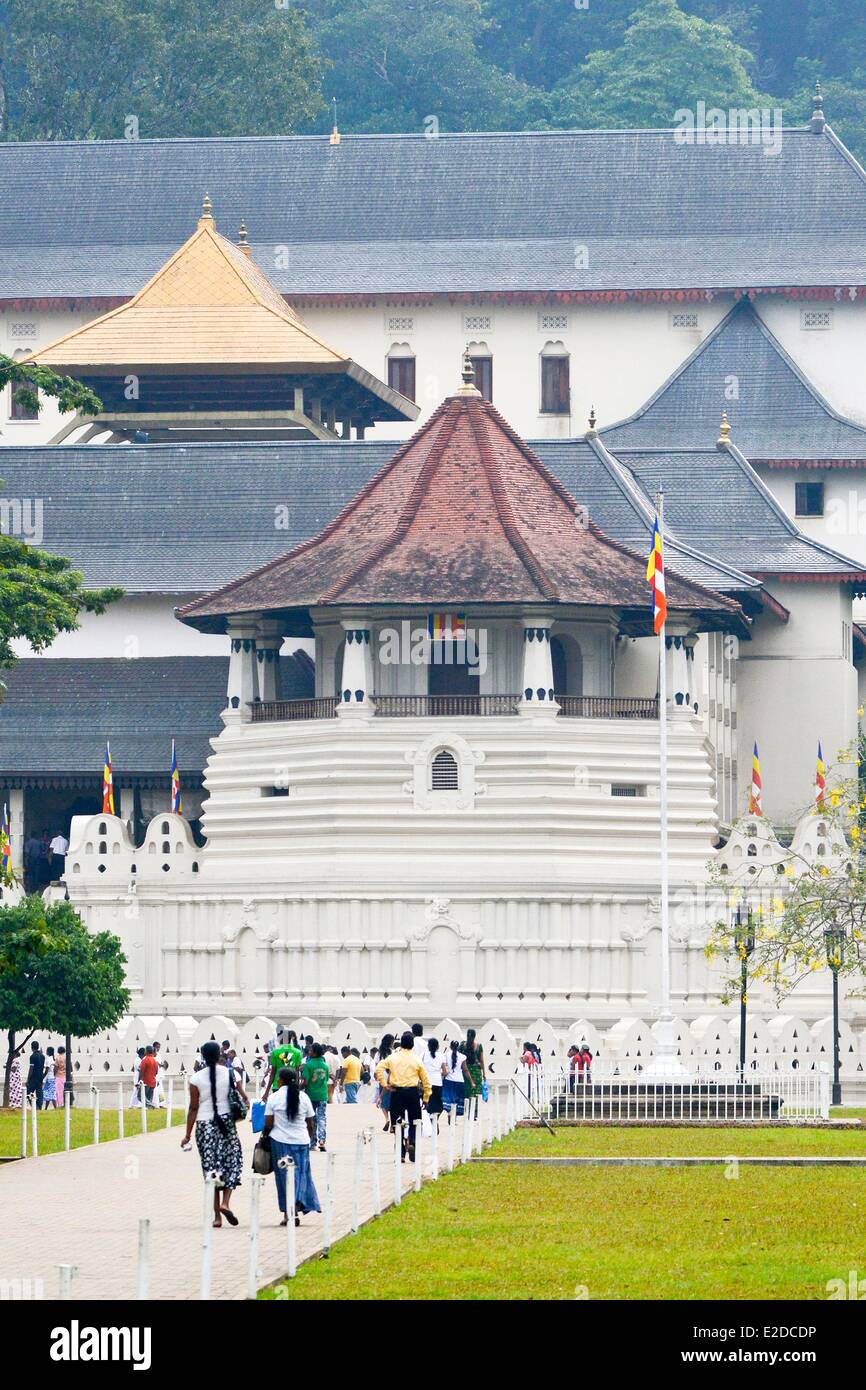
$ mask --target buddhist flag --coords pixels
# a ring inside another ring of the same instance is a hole
[[[440,612],[430,614],[428,621],[428,633],[430,638],[435,641],[466,641],[466,635],[465,614]]]
[[[755,742],[753,750],[751,787],[749,797],[749,815],[762,815],[762,781],[760,763],[757,743]]]
[[[658,516],[654,522],[651,550],[647,566],[646,579],[652,590],[653,618],[653,632],[659,634],[666,619],[667,610],[662,539]]]
[[[112,766],[109,742],[107,740],[103,777],[103,795],[102,814],[115,814]]]
[[[172,738],[171,753],[171,812],[178,814],[182,814],[182,801],[179,771],[177,762],[175,740]]]
[[[0,874],[5,879],[11,874],[11,837],[8,807],[4,802],[2,821],[0,825]]]
[[[819,740],[818,744],[815,783],[815,802],[817,807],[822,808],[823,806],[826,788],[826,768],[823,760],[821,744]]]

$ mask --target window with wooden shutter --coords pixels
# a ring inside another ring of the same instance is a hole
[[[388,385],[414,402],[416,393],[416,365],[414,356],[388,356]]]
[[[541,413],[568,414],[570,406],[570,396],[569,357],[565,355],[553,355],[543,354],[541,360]]]

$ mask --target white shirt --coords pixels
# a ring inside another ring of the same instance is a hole
[[[196,1117],[198,1121],[208,1121],[214,1119],[214,1111],[209,1069],[206,1067],[189,1077],[189,1086],[197,1088],[199,1095],[199,1108]],[[227,1117],[230,1113],[229,1097],[230,1077],[229,1068],[217,1063],[215,1070],[217,1105],[217,1113]]]
[[[339,1054],[331,1053],[327,1053],[324,1060],[326,1060],[330,1079],[335,1080],[341,1064],[341,1059]]]
[[[422,1037],[415,1037],[413,1043],[413,1051],[420,1061],[422,1062],[427,1050],[426,1040]]]
[[[450,1047],[445,1049],[444,1060],[448,1069],[445,1074],[445,1079],[456,1083],[465,1082],[465,1078],[462,1070],[465,1059],[464,1054],[458,1052],[456,1065],[451,1069],[451,1059],[452,1055]]]
[[[288,1101],[288,1088],[283,1086],[276,1092],[271,1092],[266,1103],[265,1114],[274,1116],[274,1122],[271,1132],[272,1138],[282,1143],[296,1145],[308,1145],[310,1141],[306,1122],[307,1118],[314,1118],[315,1110],[306,1091],[300,1091],[298,1111],[294,1120],[288,1119],[286,1109]]]
[[[51,841],[49,846],[51,853],[65,856],[68,850],[68,840],[61,834],[57,834]]]
[[[437,1052],[435,1058],[428,1048],[426,1048],[422,1060],[424,1068],[432,1086],[441,1087],[443,1082],[443,1078],[441,1069],[442,1057],[441,1053]]]

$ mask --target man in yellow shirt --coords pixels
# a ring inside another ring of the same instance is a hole
[[[346,1103],[357,1103],[357,1095],[362,1070],[360,1058],[351,1051],[347,1045],[341,1049],[341,1063],[338,1075],[339,1088],[344,1092]]]
[[[431,1085],[425,1069],[414,1050],[414,1037],[410,1030],[402,1034],[399,1046],[377,1067],[376,1078],[388,1089],[390,1097],[390,1117],[393,1126],[402,1121],[403,1125],[402,1157],[405,1162],[407,1151],[411,1162],[415,1157],[415,1123],[421,1119],[421,1101],[427,1102],[431,1093]]]

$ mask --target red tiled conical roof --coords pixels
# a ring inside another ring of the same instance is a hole
[[[563,486],[515,434],[492,405],[473,392],[451,396],[319,535],[248,575],[179,610],[180,616],[196,625],[213,628],[215,619],[244,613],[343,605],[565,604],[650,609],[644,559],[601,534]],[[733,602],[671,574],[667,575],[668,607],[715,613],[720,620],[739,611]]]

